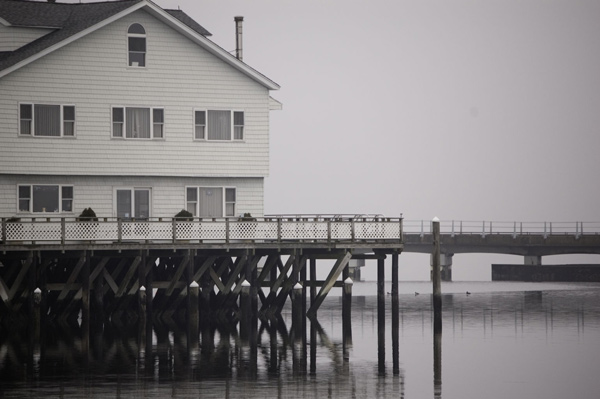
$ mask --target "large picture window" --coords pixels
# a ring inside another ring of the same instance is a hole
[[[199,140],[227,141],[236,140],[244,140],[244,111],[216,110],[194,110],[194,139]]]
[[[42,213],[73,212],[73,186],[51,185],[18,185],[18,204],[19,212]]]
[[[186,209],[195,216],[202,218],[210,218],[231,217],[235,216],[236,208],[236,189],[228,187],[186,187]]]
[[[71,105],[35,104],[27,104],[23,103],[19,105],[19,116],[20,120],[19,131],[20,135],[35,136],[58,137],[73,137],[75,134],[75,106]]]
[[[139,139],[159,139],[164,138],[164,108],[121,107],[112,107],[112,137],[116,138]]]

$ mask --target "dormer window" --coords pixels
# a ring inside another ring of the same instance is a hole
[[[135,23],[129,27],[128,32],[128,65],[135,67],[145,67],[146,65],[145,61],[146,57],[146,34],[145,30],[142,25]]]

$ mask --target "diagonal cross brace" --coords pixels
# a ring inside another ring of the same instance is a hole
[[[342,272],[345,267],[347,266],[349,261],[352,256],[351,252],[348,251],[340,255],[337,260],[320,290],[310,308],[307,312],[307,316],[312,317],[316,316],[317,311],[320,306]]]

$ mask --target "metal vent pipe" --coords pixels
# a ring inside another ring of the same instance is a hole
[[[241,61],[243,61],[243,47],[242,43],[243,33],[242,26],[243,20],[243,16],[235,16],[234,19],[236,27],[236,58]]]

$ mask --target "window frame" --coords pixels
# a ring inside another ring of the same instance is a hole
[[[51,104],[45,103],[23,102],[18,102],[18,136],[21,137],[55,138],[75,138],[77,135],[77,107],[73,104]],[[36,134],[35,123],[35,106],[59,106],[60,130],[60,135],[56,136],[43,134]],[[30,108],[31,115],[29,119],[22,119],[22,106],[29,106]],[[73,124],[73,135],[65,135],[65,123],[72,122]],[[65,108],[72,107],[73,109],[73,120],[69,120],[65,119]],[[24,134],[22,127],[22,122],[25,120],[29,121],[29,132]]]
[[[33,183],[31,184],[17,184],[17,214],[24,214],[46,215],[50,214],[73,214],[75,207],[75,189],[73,184],[39,184]],[[58,196],[57,201],[59,207],[59,211],[46,211],[38,212],[34,211],[34,186],[43,187],[57,187],[57,192]],[[21,202],[22,198],[20,194],[20,189],[23,187],[29,187],[29,197],[22,200],[29,200],[28,206],[28,210],[21,210]],[[65,210],[63,205],[65,200],[71,200],[71,210]],[[65,196],[63,190],[65,188],[71,188],[72,193],[70,198]]]
[[[118,217],[118,191],[129,191],[131,208],[129,217],[125,217],[122,219],[133,219],[140,220],[151,219],[153,212],[153,206],[152,187],[146,186],[119,186],[113,188],[113,211],[114,217]],[[131,216],[131,214],[135,213],[135,191],[148,191],[148,214],[146,217],[136,216]]]
[[[127,47],[127,68],[136,69],[143,69],[147,68],[147,63],[148,45],[146,28],[140,23],[134,22],[128,26],[127,31],[126,43]],[[144,51],[132,51],[130,48],[130,38],[144,39]],[[133,65],[133,61],[131,59],[131,53],[139,54],[143,54],[143,65],[137,65]],[[139,25],[144,31],[144,33],[131,33],[130,31],[134,25]]]
[[[222,190],[222,211],[221,218],[226,218],[235,217],[235,211],[237,208],[237,187],[233,186],[223,186],[201,185],[186,185],[184,188],[184,205],[183,209],[190,211],[193,215],[195,217],[199,217],[200,197],[200,188],[209,189],[218,189]],[[195,201],[188,201],[188,189],[195,189],[196,197]],[[235,198],[233,202],[227,200],[227,190],[233,190]],[[230,215],[227,214],[227,204],[233,203],[233,213]],[[190,203],[194,203],[194,209],[193,213],[188,207]]]
[[[193,121],[193,141],[212,142],[244,142],[246,129],[245,130],[245,111],[240,109],[228,109],[206,108],[194,108],[192,117]],[[229,112],[230,124],[230,139],[213,139],[209,138],[210,121],[209,114],[211,112]],[[203,125],[196,124],[196,112],[204,112],[204,138],[198,138],[196,134],[196,128]],[[240,125],[235,125],[235,113],[241,113],[244,121],[244,124]],[[242,127],[242,138],[238,139],[236,137],[235,131],[236,127]]]
[[[150,107],[146,106],[126,106],[116,105],[110,107],[111,127],[111,139],[124,140],[165,140],[166,136],[165,125],[166,125],[165,116],[165,107],[163,106]],[[149,137],[127,137],[127,109],[145,109],[149,110],[149,118],[150,116],[149,126],[150,130]],[[123,121],[115,121],[114,114],[115,109],[121,109]],[[120,123],[122,136],[115,136],[115,123]],[[155,111],[161,111],[162,117],[162,122],[156,122],[154,118]],[[161,125],[161,136],[157,137],[156,138],[155,125]]]

